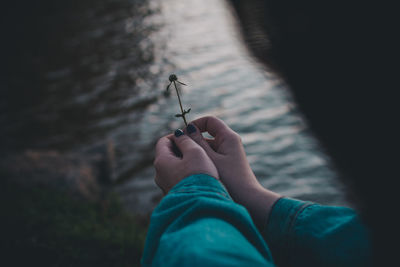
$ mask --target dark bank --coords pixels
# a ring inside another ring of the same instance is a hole
[[[145,79],[149,82],[158,80],[148,70],[152,60],[151,44],[137,48],[155,28],[142,26],[142,20],[158,10],[149,7],[147,1],[45,1],[6,1],[1,4],[1,41],[0,124],[1,168],[2,250],[7,255],[5,262],[15,267],[33,263],[49,266],[138,266],[147,226],[146,216],[136,216],[126,211],[118,195],[112,192],[112,186],[116,179],[151,162],[144,152],[137,166],[133,164],[119,173],[115,169],[116,154],[115,145],[111,140],[110,133],[121,125],[140,120],[143,110],[158,99],[158,94],[154,89],[142,93],[137,80]],[[133,72],[131,66],[136,66]]]

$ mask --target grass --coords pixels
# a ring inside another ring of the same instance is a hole
[[[94,203],[74,198],[65,193],[55,192],[49,189],[31,188],[26,188],[13,185],[0,183],[0,204],[2,216],[0,225],[1,237],[1,251],[7,256],[1,261],[9,263],[1,266],[106,266],[140,266],[140,258],[143,248],[146,230],[146,222],[141,222],[134,216],[124,211],[121,204],[116,195],[110,194],[104,200]]]

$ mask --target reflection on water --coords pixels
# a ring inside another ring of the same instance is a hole
[[[182,126],[181,120],[173,117],[179,110],[176,99],[162,97],[170,73],[175,72],[181,80],[190,86],[182,88],[185,106],[193,108],[188,120],[207,114],[219,116],[242,136],[249,161],[256,175],[264,185],[285,195],[332,204],[344,203],[333,173],[327,166],[327,161],[319,151],[316,142],[307,131],[307,127],[297,113],[283,84],[251,61],[237,37],[226,6],[219,0],[152,0],[146,1],[94,1],[90,7],[83,5],[76,8],[65,29],[53,31],[53,39],[58,41],[44,63],[39,61],[37,71],[31,80],[20,81],[16,78],[11,82],[16,87],[7,96],[6,111],[9,116],[2,118],[2,125],[6,125],[7,147],[12,150],[18,147],[53,148],[84,153],[111,140],[116,150],[116,175],[120,182],[115,188],[134,211],[143,212],[150,210],[162,194],[153,183],[154,170],[151,166],[154,144],[158,138]],[[29,100],[21,100],[22,93],[33,97]],[[29,93],[33,87],[36,93]]]
[[[264,185],[285,195],[330,204],[344,204],[343,196],[334,178],[334,174],[328,166],[326,158],[321,154],[315,141],[308,132],[306,126],[296,110],[283,84],[277,79],[267,74],[251,60],[236,33],[229,11],[222,1],[214,0],[197,1],[193,0],[162,0],[161,11],[164,26],[158,36],[167,37],[167,45],[164,51],[156,51],[156,57],[163,55],[175,66],[162,75],[166,80],[158,86],[162,89],[170,72],[176,72],[189,87],[184,87],[184,103],[192,108],[189,118],[195,118],[203,115],[212,114],[220,117],[242,136],[249,161],[256,175]],[[172,117],[178,110],[175,99],[164,99],[148,108],[144,121],[151,121],[153,126],[143,125],[143,135],[155,136],[169,133],[176,128],[181,126],[181,122]],[[152,168],[147,168],[124,185],[120,192],[140,203],[140,208],[152,207],[150,199],[158,197],[152,178],[154,174]],[[169,128],[158,127],[169,121]]]

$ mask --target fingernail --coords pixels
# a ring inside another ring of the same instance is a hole
[[[186,129],[188,130],[186,131],[190,134],[194,133],[195,131],[196,133],[196,129],[194,125],[190,124],[189,124]]]
[[[174,134],[176,137],[179,137],[183,135],[184,133],[181,129],[177,129]]]

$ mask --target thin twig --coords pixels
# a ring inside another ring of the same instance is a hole
[[[185,116],[186,115],[183,109],[181,99],[177,88],[176,83],[177,82],[173,81],[175,89],[177,94],[180,107],[181,111],[181,114],[184,121],[186,128],[187,126],[187,122]]]

